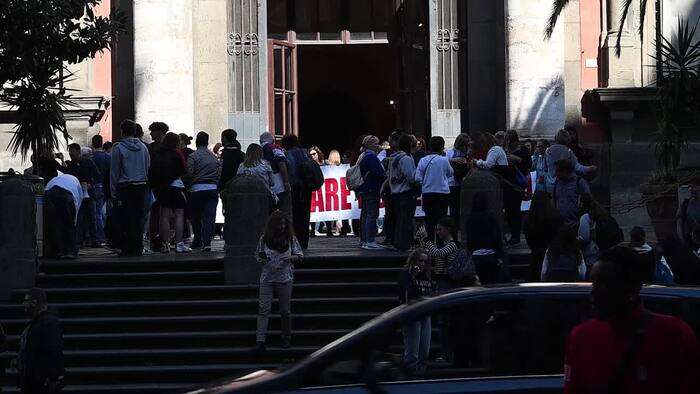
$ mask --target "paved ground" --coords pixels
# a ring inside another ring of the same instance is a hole
[[[309,248],[306,252],[307,257],[358,257],[363,258],[381,256],[381,257],[398,256],[403,254],[393,251],[386,250],[374,251],[367,251],[359,248],[359,239],[355,237],[333,237],[320,236],[311,238]],[[138,258],[138,261],[161,261],[166,260],[173,261],[209,260],[213,258],[224,258],[224,241],[219,239],[215,239],[212,245],[212,252],[205,253],[199,252],[194,252],[186,254],[176,254],[174,251],[169,254],[154,253]],[[81,250],[79,259],[102,260],[121,259],[114,252],[104,248],[86,248]],[[509,250],[509,254],[514,255],[518,255],[529,254],[529,250],[524,243],[517,247]],[[123,259],[137,260],[133,258],[125,258]]]
[[[389,250],[373,251],[367,251],[359,248],[359,239],[354,237],[332,237],[320,236],[310,238],[309,248],[305,255],[314,257],[321,256],[325,257],[348,256],[366,257],[379,256],[399,256],[403,254]],[[224,257],[224,241],[220,239],[215,239],[212,244],[212,252],[205,253],[199,252],[194,252],[186,254],[176,254],[173,250],[170,254],[154,253],[144,256],[138,259],[151,261],[162,260],[178,260],[207,259],[220,257]],[[80,251],[79,258],[100,259],[119,259],[115,252],[104,248],[85,248]]]

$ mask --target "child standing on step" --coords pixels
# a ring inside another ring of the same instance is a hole
[[[420,298],[432,295],[436,286],[431,274],[432,268],[430,262],[430,258],[425,250],[417,249],[410,254],[405,267],[400,273],[398,282],[399,290],[399,300],[403,305]],[[403,327],[404,347],[404,363],[407,369],[414,372],[421,372],[425,369],[428,359],[431,341],[431,316],[425,316],[413,322],[410,322]]]
[[[263,265],[260,279],[259,302],[259,311],[257,323],[256,348],[257,352],[264,352],[266,347],[266,337],[272,300],[275,295],[278,299],[281,321],[282,337],[281,346],[286,349],[290,347],[291,335],[291,312],[290,307],[294,273],[294,264],[300,262],[304,256],[299,243],[294,235],[292,227],[288,218],[283,212],[276,210],[271,215],[267,223],[265,231],[259,242],[255,256],[257,261]]]

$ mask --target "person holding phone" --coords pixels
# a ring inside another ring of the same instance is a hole
[[[264,233],[259,241],[255,256],[258,263],[262,264],[262,270],[260,280],[258,321],[257,319],[256,351],[262,354],[266,349],[266,338],[272,301],[273,297],[277,295],[281,319],[282,336],[281,347],[285,349],[291,347],[291,298],[294,275],[294,264],[301,262],[303,254],[300,244],[294,235],[292,225],[288,216],[280,210],[276,210],[270,215]]]

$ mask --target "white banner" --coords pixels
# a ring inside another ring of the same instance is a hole
[[[337,166],[321,166],[325,180],[324,186],[319,190],[312,193],[311,210],[311,222],[317,222],[343,220],[356,219],[360,219],[360,212],[359,201],[355,198],[355,193],[347,188],[346,181],[346,173],[350,166],[346,164]],[[416,210],[416,216],[424,216],[422,209],[419,205]],[[380,217],[384,216],[383,200],[380,204]]]
[[[311,215],[310,222],[334,221],[339,220],[360,219],[360,213],[359,202],[355,197],[355,193],[347,188],[346,181],[346,173],[350,166],[346,164],[338,166],[321,166],[325,180],[324,186],[319,190],[312,193],[311,210]],[[224,223],[224,218],[222,210],[222,204],[220,200],[217,210],[217,218],[216,222],[220,224]],[[528,191],[532,192],[532,185],[536,184],[536,172],[530,173],[530,183],[528,186]],[[420,198],[418,198],[416,212],[416,217],[423,217],[424,213],[421,206]],[[525,212],[529,210],[531,201],[527,200],[522,203],[521,209]],[[380,204],[380,217],[384,216],[383,200]]]

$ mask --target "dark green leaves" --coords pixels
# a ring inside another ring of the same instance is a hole
[[[0,0],[0,101],[5,101],[14,107],[19,118],[10,147],[14,153],[20,152],[24,157],[30,148],[41,154],[54,150],[57,145],[57,134],[68,137],[62,111],[70,102],[70,98],[60,86],[65,80],[61,72],[67,64],[77,64],[111,47],[118,34],[124,30],[125,20],[123,13],[114,11],[110,18],[95,15],[94,9],[102,0]]]

